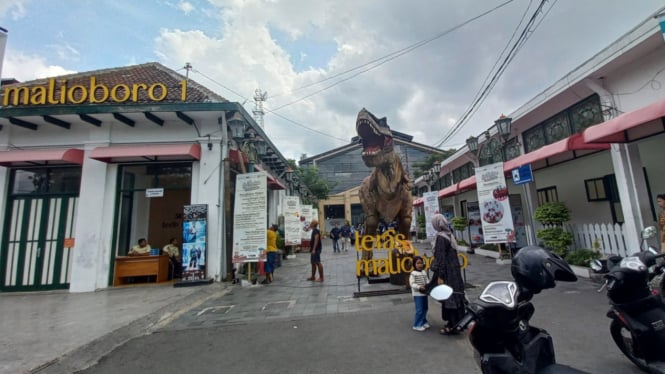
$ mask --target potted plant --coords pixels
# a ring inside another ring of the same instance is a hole
[[[468,219],[464,217],[458,216],[451,218],[451,225],[454,231],[457,232],[462,232],[466,230],[468,226]],[[474,249],[469,246],[467,253],[474,253]],[[466,243],[463,239],[459,239],[457,243],[461,245],[462,242]]]
[[[563,224],[570,220],[570,212],[563,202],[550,202],[542,205],[535,210],[534,215],[535,219],[544,225],[550,226],[547,228],[538,230],[536,236],[543,241],[544,245],[562,257],[566,256],[569,247],[573,242],[573,235],[563,229]]]

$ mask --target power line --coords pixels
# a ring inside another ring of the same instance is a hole
[[[435,147],[440,147],[457,133],[471,116],[477,111],[478,107],[487,97],[509,64],[514,58],[536,28],[537,26],[530,30],[534,23],[539,13],[541,12],[546,0],[542,0],[538,7],[526,25],[522,32],[501,64],[492,77],[489,83],[478,92],[480,92],[465,111],[457,123],[440,141],[436,143]]]
[[[296,92],[302,89],[316,85],[368,66],[371,66],[349,77],[345,78],[312,93],[277,107],[272,111],[276,111],[301,101],[358,76],[359,75],[376,68],[384,64],[410,52],[444,36],[468,24],[493,12],[510,3],[515,0],[509,0],[493,8],[465,21],[432,37],[418,42],[373,60],[316,82],[302,86],[292,92]],[[276,95],[272,98],[280,96]]]

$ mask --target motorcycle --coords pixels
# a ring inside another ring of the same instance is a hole
[[[519,250],[512,260],[511,271],[514,281],[492,281],[484,290],[477,301],[471,302],[467,307],[465,316],[454,327],[459,331],[469,328],[469,340],[474,349],[474,356],[484,374],[504,373],[585,373],[574,368],[556,363],[552,337],[544,329],[529,325],[529,321],[535,312],[535,308],[530,300],[544,289],[554,288],[557,281],[573,282],[578,279],[568,264],[558,255],[537,246],[528,246]],[[429,295],[438,301],[444,301],[452,295],[452,289],[444,284],[434,288]]]
[[[599,290],[607,289],[607,295],[610,301],[611,307],[606,316],[611,319],[610,332],[615,343],[624,355],[645,372],[665,374],[665,303],[662,298],[663,280],[660,281],[660,293],[654,291],[649,283],[656,273],[662,272],[663,264],[657,264],[657,260],[665,256],[652,248],[649,248],[624,258],[615,255],[608,260],[608,270],[605,276],[605,282]],[[655,228],[649,227],[642,231],[643,241],[655,235]],[[593,270],[602,271],[602,265],[598,260],[594,260],[591,264]]]

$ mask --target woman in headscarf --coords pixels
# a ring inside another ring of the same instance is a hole
[[[437,234],[433,242],[434,259],[430,268],[433,272],[433,276],[430,285],[430,289],[439,284],[445,284],[452,288],[454,292],[453,295],[442,303],[442,318],[445,324],[440,333],[446,335],[455,334],[460,332],[453,328],[465,314],[465,305],[464,284],[461,273],[461,267],[458,259],[457,250],[457,244],[446,218],[442,215],[437,213],[431,218],[431,223]]]

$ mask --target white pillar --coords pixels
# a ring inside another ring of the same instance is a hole
[[[222,224],[223,206],[222,171],[224,166],[221,154],[221,138],[209,138],[198,139],[201,144],[201,158],[198,164],[198,173],[192,175],[192,187],[191,204],[207,204],[208,208],[206,276],[217,281],[222,281],[222,260],[224,256],[224,228]],[[209,141],[212,149],[208,149]]]
[[[640,155],[637,143],[630,144],[611,144],[610,151],[622,208],[624,219],[624,230],[626,245],[631,254],[631,248],[637,250],[640,242],[640,232],[644,227],[646,222],[650,222],[650,211],[648,194]]]
[[[111,237],[107,234],[112,228],[106,227],[108,220],[104,220],[105,216],[112,216],[114,211],[112,200],[115,189],[115,178],[108,178],[112,173],[108,172],[106,163],[88,158],[94,146],[86,147],[84,161],[82,168],[81,180],[75,227],[75,242],[70,283],[70,292],[89,292],[94,291],[98,288],[104,288],[108,287]]]

